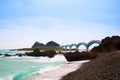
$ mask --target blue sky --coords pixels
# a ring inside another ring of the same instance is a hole
[[[68,44],[83,42],[83,41],[88,42],[94,39],[100,40],[107,36],[118,35],[120,35],[120,4],[119,6],[120,1],[118,0],[0,0],[0,48],[14,48],[31,47],[35,41],[38,41],[42,43],[46,43],[49,41],[53,40],[61,44],[61,45]]]

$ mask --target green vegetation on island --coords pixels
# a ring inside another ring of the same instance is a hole
[[[23,50],[27,51],[36,50],[37,49],[45,51],[56,51],[54,50],[58,49],[58,47],[54,46],[38,46],[40,47],[28,48],[21,48],[16,50],[23,51],[21,50],[25,51]],[[61,49],[63,48],[59,48],[59,51]]]

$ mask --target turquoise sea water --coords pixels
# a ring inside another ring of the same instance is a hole
[[[0,49],[0,54],[11,54],[12,55],[21,53],[22,54],[26,53],[24,52],[26,51],[20,51],[14,50],[16,51],[9,50],[5,49],[7,50],[3,49]]]
[[[20,57],[15,56],[13,57],[1,57],[0,60],[0,80],[21,80],[21,78],[25,78],[24,77],[33,73],[41,70],[46,68],[47,67],[52,67],[54,68],[56,66],[60,66],[58,65],[64,64],[66,63],[66,59],[63,57],[65,56],[59,55],[56,56],[52,58],[44,57],[26,57],[28,56]],[[0,53],[1,55],[1,53],[4,54],[10,51],[6,50],[2,50]],[[13,51],[13,53],[12,52],[11,50],[9,54],[14,54],[15,54],[15,51]]]

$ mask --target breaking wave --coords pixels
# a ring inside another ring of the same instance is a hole
[[[0,80],[21,80],[21,78],[25,78],[23,77],[30,75],[34,73],[38,73],[41,74],[47,71],[48,71],[59,68],[60,66],[67,63],[67,61],[63,55],[57,55],[52,58],[44,57],[26,57],[28,56],[20,57],[14,57],[4,58],[0,58],[0,64],[3,66],[0,66],[0,70],[4,71],[2,72],[0,72]]]

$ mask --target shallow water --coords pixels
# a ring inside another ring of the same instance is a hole
[[[39,74],[39,72],[37,73],[35,73],[31,75],[27,76],[21,80],[61,80],[61,78],[69,73],[74,71],[81,67],[83,63],[89,62],[91,60],[84,60],[82,61],[77,61],[69,62],[66,64],[59,66],[58,66],[55,68],[49,71],[44,72],[46,73]]]
[[[21,57],[16,57],[18,56],[12,57],[8,57],[0,58],[0,80],[22,80],[20,79],[28,75],[29,75],[38,71],[40,71],[41,75],[42,73],[43,72],[50,69],[50,68],[47,67],[51,67],[53,68],[59,65],[64,64],[66,63],[66,59],[63,57],[65,56],[59,55],[56,56],[52,58],[44,57],[25,57],[27,56]],[[3,50],[2,53],[4,52]]]
[[[0,49],[0,54],[11,54],[9,55],[20,54],[18,53],[23,54],[27,51],[20,51],[14,50],[14,51],[6,49]]]

